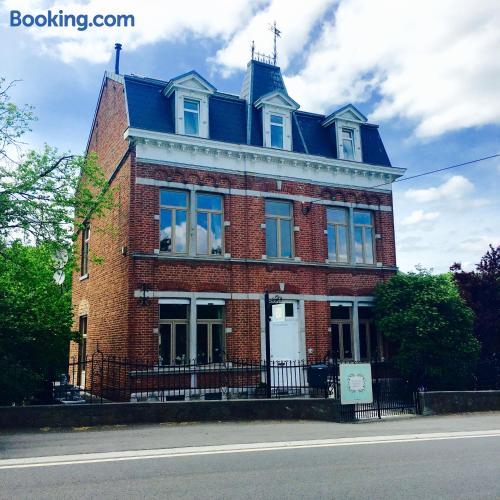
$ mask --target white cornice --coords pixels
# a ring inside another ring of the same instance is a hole
[[[277,176],[297,177],[299,179],[316,180],[322,183],[329,182],[340,185],[348,184],[360,188],[382,187],[382,190],[387,191],[391,189],[390,183],[403,175],[406,169],[329,158],[283,150],[259,147],[243,144],[234,144],[195,137],[129,128],[124,132],[124,137],[142,148],[142,154],[137,154],[145,159],[164,161],[172,160],[178,163],[204,165],[208,168],[219,168],[228,171],[228,166],[235,164],[229,170],[245,171],[257,174],[264,172],[276,171]],[[197,161],[193,161],[196,155]]]

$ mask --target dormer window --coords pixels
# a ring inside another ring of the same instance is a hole
[[[363,161],[362,155],[360,126],[367,122],[367,118],[357,109],[353,105],[349,104],[334,112],[323,120],[322,125],[325,127],[335,126],[338,158],[343,160],[360,162]]]
[[[209,97],[217,90],[194,70],[170,81],[163,91],[166,98],[173,99],[175,129],[175,133],[180,134],[205,138],[209,138]]]
[[[270,123],[271,143],[271,147],[276,148],[283,149],[284,127],[284,123],[283,116],[271,114],[270,117]]]
[[[288,150],[292,150],[292,113],[300,106],[283,91],[274,91],[259,98],[255,103],[256,108],[262,110],[263,146],[265,147]]]
[[[184,98],[184,131],[186,135],[199,135],[199,117],[200,103],[198,100],[188,99]]]
[[[353,129],[346,128],[342,128],[342,140],[343,154],[343,158],[347,160],[355,160],[355,152],[354,133]]]

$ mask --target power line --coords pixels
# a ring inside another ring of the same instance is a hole
[[[500,157],[500,153],[485,157],[484,157],[466,162],[449,166],[444,168],[436,169],[419,174],[407,177],[400,178],[394,181],[388,182],[374,186],[371,186],[371,188],[375,188],[379,187],[398,182],[402,182],[404,181],[421,177],[435,173],[444,171],[476,163],[490,159]]]

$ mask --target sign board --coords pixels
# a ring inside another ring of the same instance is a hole
[[[372,403],[373,401],[372,384],[371,365],[368,363],[340,363],[339,368],[341,396],[341,404]]]
[[[273,322],[284,322],[285,320],[285,305],[284,303],[281,303],[277,304],[273,304],[272,307],[272,318],[271,318]]]

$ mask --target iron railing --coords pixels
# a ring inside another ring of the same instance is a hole
[[[158,361],[134,360],[105,355],[99,351],[86,358],[70,362],[68,382],[59,386],[57,399],[63,402],[82,400],[92,403],[101,403],[109,401],[175,401],[260,398],[273,397],[338,397],[338,366],[334,363],[325,365],[323,361],[319,365],[320,375],[314,372],[318,372],[318,363],[309,363],[305,361],[271,361],[268,365],[265,361],[235,360],[218,363],[201,364],[194,361],[186,361],[173,365],[164,365]],[[270,373],[270,391],[267,380],[268,369]]]

